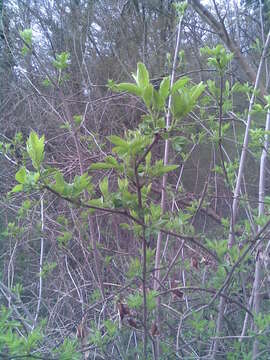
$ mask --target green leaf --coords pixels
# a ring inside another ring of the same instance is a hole
[[[149,168],[151,165],[151,161],[152,155],[151,150],[146,156],[145,160],[146,166],[147,167]]]
[[[114,135],[112,135],[108,137],[111,143],[113,143],[115,145],[122,147],[128,147],[128,143],[124,140],[118,136]]]
[[[158,294],[158,292],[154,290],[149,290],[149,292],[147,294],[147,307],[149,312],[153,311],[156,307],[156,298]]]
[[[84,174],[80,176],[76,175],[74,179],[74,181],[72,185],[72,191],[71,196],[74,197],[78,197],[83,191],[87,189],[90,192],[92,190],[91,181],[91,177],[89,177],[87,173],[84,173]]]
[[[131,226],[129,224],[125,223],[121,223],[120,225],[119,223],[120,228],[127,230],[130,230]]]
[[[104,170],[108,169],[119,168],[120,166],[117,161],[113,156],[107,156],[104,162],[101,162],[95,163],[90,166],[90,170]]]
[[[176,93],[179,89],[181,89],[189,82],[189,78],[187,77],[182,77],[173,84],[171,92],[172,94]]]
[[[68,67],[68,65],[70,54],[67,52],[63,52],[59,54],[56,54],[56,60],[53,61],[53,65],[56,69],[61,70],[63,70]]]
[[[120,166],[119,165],[116,159],[112,156],[107,156],[105,159],[105,161],[106,163],[111,165],[116,168],[116,167]]]
[[[121,199],[118,197],[114,197],[112,200],[113,205],[115,209],[118,209],[123,207],[123,203]]]
[[[9,192],[11,193],[15,193],[23,191],[23,184],[17,184],[17,185],[13,187],[13,189]]]
[[[24,30],[19,32],[19,33],[21,37],[28,46],[31,46],[32,40],[32,29],[26,29]]]
[[[55,175],[55,183],[52,187],[54,190],[60,194],[62,194],[65,188],[65,183],[63,175],[62,175],[59,170]]]
[[[66,122],[64,123],[59,126],[61,129],[65,129],[69,131],[71,131],[71,127],[70,123]]]
[[[189,140],[185,137],[183,136],[176,136],[172,138],[172,146],[175,151],[180,152],[182,151],[184,146],[187,144],[188,144]]]
[[[81,358],[81,354],[78,352],[77,351],[77,347],[78,345],[76,340],[73,340],[65,339],[62,345],[57,348],[58,359],[61,360],[70,360],[70,359],[74,360],[78,360]]]
[[[29,333],[27,339],[26,337],[25,348],[26,352],[29,353],[33,348],[37,347],[38,343],[38,342],[42,340],[42,334],[40,333],[40,329],[36,328],[36,329],[30,332]]]
[[[74,179],[74,182],[70,184],[70,183],[65,182],[63,175],[62,175],[59,170],[55,175],[55,184],[52,185],[52,189],[53,189],[58,193],[64,196],[67,196],[72,198],[76,198],[85,190],[91,192],[92,190],[91,177],[89,177],[87,173],[84,173],[84,174],[80,176],[76,175]]]
[[[149,176],[154,177],[159,177],[164,175],[164,174],[174,170],[180,166],[176,165],[168,165],[164,166],[162,160],[157,160],[154,165],[147,171],[149,175]]]
[[[115,87],[116,87],[115,81],[111,79],[108,79],[107,86],[107,87],[113,91],[117,90],[116,89]]]
[[[121,138],[115,135],[113,135],[108,137],[111,143],[116,144],[114,145],[118,145],[111,150],[119,155],[125,155],[127,154],[129,150],[129,146],[130,146],[128,142],[127,142]]]
[[[170,77],[164,77],[160,85],[159,92],[159,94],[165,101],[169,95],[170,87]]]
[[[102,207],[103,205],[103,201],[102,196],[101,198],[93,199],[88,200],[87,203],[89,206]]]
[[[232,59],[233,58],[233,54],[225,51],[227,50],[220,44],[219,43],[216,47],[212,48],[210,48],[207,46],[201,49],[200,50],[201,54],[204,55],[208,55],[208,65],[213,67],[221,73],[223,73],[225,70],[227,66]]]
[[[257,104],[255,103],[252,108],[251,113],[251,114],[255,114],[263,111],[264,109],[262,105],[257,103]]]
[[[191,88],[191,98],[193,102],[194,105],[195,103],[200,96],[203,92],[204,91],[206,86],[202,83],[204,82],[200,82],[200,83]]]
[[[40,173],[38,172],[29,172],[25,167],[21,167],[19,171],[16,173],[15,177],[19,184],[14,187],[11,191],[11,193],[18,192],[19,192],[25,189],[30,186],[31,187],[36,185],[40,177]]]
[[[148,86],[149,84],[149,74],[144,64],[140,62],[137,65],[137,73],[135,76],[133,73],[133,78],[134,78],[139,88],[142,90]]]
[[[27,177],[27,185],[32,186],[34,186],[38,181],[40,177],[40,173],[38,172],[28,172]]]
[[[158,129],[165,129],[166,126],[165,119],[166,118],[162,117],[160,118],[156,121],[156,125]]]
[[[159,111],[163,110],[163,109],[165,105],[165,100],[160,94],[160,93],[155,90],[153,90],[153,101],[154,109]]]
[[[179,18],[183,17],[184,14],[186,9],[187,9],[188,4],[187,1],[183,1],[185,2],[174,2],[173,5],[176,11]]]
[[[167,166],[163,166],[163,168],[161,170],[162,174],[169,173],[167,172],[173,171],[179,167],[179,165],[165,165]]]
[[[32,163],[35,169],[39,170],[42,162],[44,158],[44,140],[45,142],[44,134],[40,139],[36,133],[37,132],[32,131],[27,141],[27,152],[32,161]]]
[[[128,187],[128,179],[124,178],[124,179],[119,178],[117,179],[118,183],[118,187],[120,191],[123,191],[127,189]]]
[[[15,179],[16,179],[18,183],[23,184],[25,184],[27,180],[27,171],[25,167],[21,167],[17,173],[16,172]]]
[[[140,309],[143,303],[143,298],[141,293],[139,292],[134,293],[136,294],[130,294],[128,297],[127,302],[130,308],[138,310]]]
[[[173,115],[177,118],[180,118],[186,115],[192,108],[192,104],[189,96],[187,91],[183,91],[180,93],[175,93],[172,97],[172,111]]]
[[[210,92],[214,97],[218,96],[220,93],[219,87],[218,89],[216,86],[215,81],[214,81],[210,79],[208,80],[207,81],[207,85]]]
[[[121,83],[119,84],[114,86],[113,90],[120,91],[120,92],[125,91],[126,91],[131,94],[138,96],[141,96],[142,92],[140,88],[136,85],[131,83]]]
[[[267,104],[266,108],[269,108],[270,106],[270,95],[266,95],[268,96],[264,96],[265,100],[266,100]]]
[[[64,231],[62,235],[57,236],[57,240],[59,244],[60,247],[65,246],[69,243],[68,242],[72,239],[72,233],[67,231]]]
[[[193,108],[196,104],[197,100],[204,90],[205,86],[202,82],[190,88],[186,88],[180,89],[172,95],[172,111],[173,115],[177,118],[180,118],[188,114]]]
[[[32,29],[26,29],[24,30],[19,32],[19,33],[25,44],[23,45],[22,50],[21,49],[23,55],[25,55],[31,50],[32,46]]]
[[[77,126],[80,126],[83,119],[82,115],[74,115],[73,118],[74,121]]]
[[[128,143],[128,153],[134,156],[140,153],[142,153],[149,144],[151,142],[151,138],[146,136],[142,136],[141,134],[137,133],[135,137]]]
[[[134,278],[138,276],[141,276],[142,272],[141,264],[139,259],[137,258],[132,258],[134,259],[130,259],[128,272],[127,273],[128,278],[130,279]]]
[[[51,80],[47,77],[42,81],[42,85],[46,87],[50,86],[51,84],[52,86]]]
[[[108,178],[106,175],[106,178],[105,176],[99,184],[99,187],[101,192],[104,197],[106,197],[108,195],[109,189]]]
[[[153,85],[151,84],[149,85],[144,89],[143,94],[142,96],[145,103],[148,108],[150,108],[152,102],[153,94]]]
[[[107,331],[110,338],[112,338],[116,333],[118,328],[117,324],[116,324],[111,320],[105,320],[104,323],[106,330]]]

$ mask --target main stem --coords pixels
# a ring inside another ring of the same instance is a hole
[[[142,186],[140,182],[139,177],[138,171],[139,165],[145,158],[147,154],[158,140],[158,137],[156,136],[152,143],[148,148],[143,156],[137,161],[135,165],[134,172],[136,184],[138,204],[138,213],[139,219],[142,225],[142,261],[143,265],[142,274],[142,278],[143,300],[143,352],[144,360],[148,359],[147,358],[147,344],[148,340],[147,319],[147,244],[145,234],[144,212],[143,207],[142,195],[141,190]]]
[[[145,229],[143,229],[143,270],[142,274],[143,290],[143,320],[144,336],[143,334],[144,358],[146,360],[147,358],[147,343],[148,339],[147,326],[147,288],[146,284],[147,278],[146,280],[147,270],[147,261],[146,263],[147,255],[146,257],[147,245],[145,235]]]
[[[39,293],[37,307],[34,323],[33,327],[35,327],[38,319],[42,298],[43,277],[42,270],[43,266],[44,248],[44,201],[43,196],[42,194],[40,201],[40,205],[41,225],[41,230],[40,249],[40,258],[39,269],[40,267],[39,276]]]

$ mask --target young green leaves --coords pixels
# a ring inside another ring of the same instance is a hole
[[[26,149],[29,156],[32,161],[33,166],[37,171],[32,172],[32,171],[27,170],[24,166],[20,168],[18,172],[16,173],[15,178],[19,184],[16,185],[11,191],[11,193],[14,193],[29,189],[30,188],[35,186],[40,178],[40,169],[42,162],[44,158],[44,135],[40,139],[34,131],[32,131],[27,141]]]
[[[36,170],[40,170],[40,167],[42,162],[44,158],[44,144],[45,139],[44,134],[40,139],[36,133],[37,132],[32,131],[27,141],[27,152],[32,161],[33,166]]]
[[[149,74],[144,64],[140,62],[137,65],[137,72],[136,74],[132,74],[133,77],[136,82],[137,86],[142,90],[146,89],[149,85]]]
[[[153,85],[151,84],[148,71],[143,63],[139,62],[137,66],[137,70],[136,74],[132,74],[136,84],[130,83],[125,83],[116,84],[112,81],[109,81],[109,87],[114,91],[126,91],[131,94],[140,97],[144,102],[149,111],[153,111],[157,113],[163,110],[166,102],[167,97],[169,96],[170,82],[170,78],[168,77],[163,79],[159,91],[155,90]]]
[[[202,82],[190,88],[186,87],[185,85],[187,82],[186,78],[178,80],[173,86],[172,91],[172,112],[174,116],[177,120],[185,116],[193,109],[196,104],[198,99],[203,92],[205,88],[205,86]]]
[[[36,185],[40,177],[40,173],[38,172],[34,172],[28,171],[25,167],[21,167],[17,173],[16,172],[15,178],[19,184],[15,185],[11,191],[11,193],[15,193],[20,192],[24,190],[28,190]]]
[[[24,43],[24,44],[21,51],[24,56],[31,50],[32,46],[32,29],[26,29],[24,30],[19,32],[20,36]]]
[[[172,96],[172,113],[176,121],[177,120],[185,116],[192,110],[201,94],[202,94],[206,86],[201,83],[192,87],[185,86],[189,83],[189,77],[182,77],[175,82],[170,90],[170,77],[163,78],[158,91],[154,88],[150,81],[148,71],[143,63],[139,62],[137,66],[137,73],[132,75],[136,83],[137,84],[127,83],[121,83],[117,85],[112,81],[108,84],[110,88],[115,91],[126,91],[141,98],[144,102],[155,123],[155,129],[164,128],[165,125],[159,121],[161,112],[166,114],[166,101],[171,94]],[[161,126],[157,125],[158,121]]]
[[[152,92],[148,89],[150,84],[149,79],[149,74],[144,64],[139,62],[137,66],[137,73],[132,75],[136,83],[137,84],[129,83],[125,83],[116,84],[112,81],[108,81],[108,86],[114,91],[126,91],[131,94],[141,97],[143,97],[144,92]]]
[[[26,146],[27,152],[29,156],[32,161],[32,164],[36,171],[32,172],[25,168],[27,167],[21,167],[14,177],[18,183],[12,190],[12,193],[30,189],[36,186],[40,178],[45,182],[46,186],[50,186],[52,190],[56,191],[60,196],[68,197],[72,199],[78,198],[84,190],[90,191],[92,190],[91,179],[86,173],[80,176],[75,176],[73,183],[67,183],[59,170],[55,171],[51,169],[41,171],[41,165],[44,159],[44,151],[45,141],[44,134],[40,139],[36,132],[32,131],[27,141]],[[51,181],[47,177],[47,175],[53,173],[54,175],[52,184],[48,183]]]
[[[201,54],[209,56],[208,59],[208,65],[213,67],[221,74],[223,74],[226,70],[229,63],[232,59],[234,54],[226,52],[226,49],[220,44],[219,44],[214,48],[210,48],[207,46],[203,48],[200,49]]]
[[[53,62],[53,66],[57,69],[59,70],[63,70],[67,68],[69,63],[70,54],[67,52],[63,52],[59,54],[56,54],[56,58]]]
[[[16,185],[11,191],[11,193],[15,193],[18,192],[23,191],[24,184],[26,184],[27,180],[27,173],[25,167],[23,167],[16,173],[15,178],[19,184]]]
[[[86,173],[80,176],[76,175],[74,179],[73,183],[67,183],[64,179],[63,175],[58,171],[57,171],[54,177],[55,183],[52,185],[50,185],[52,189],[60,195],[71,199],[75,199],[79,197],[84,190],[86,190],[91,191],[92,189],[91,183],[91,179]]]

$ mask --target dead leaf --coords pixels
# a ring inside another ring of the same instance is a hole
[[[156,336],[159,335],[158,327],[156,323],[154,322],[153,321],[151,328],[151,334],[152,336]]]

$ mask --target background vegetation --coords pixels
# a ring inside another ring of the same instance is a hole
[[[268,138],[270,129],[269,60],[269,1],[208,1],[190,0],[186,3],[167,0],[2,0],[0,34],[0,150],[1,202],[0,225],[0,359],[7,359],[269,359],[270,295],[269,231],[270,217]]]

